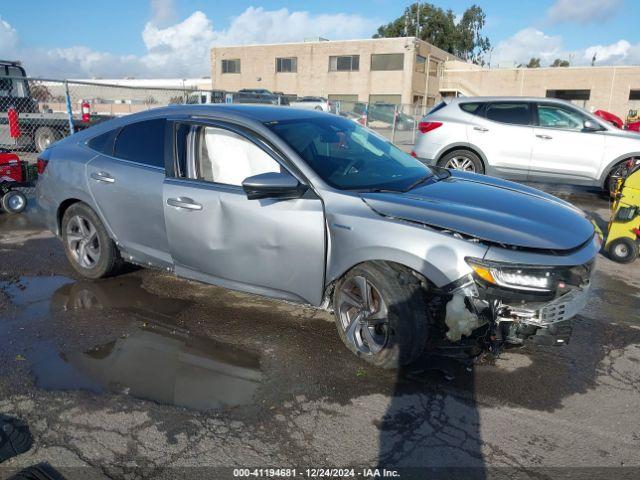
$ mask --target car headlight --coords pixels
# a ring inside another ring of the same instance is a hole
[[[516,266],[494,262],[487,262],[479,259],[467,257],[465,260],[472,269],[476,275],[487,283],[511,289],[544,292],[550,292],[554,287],[554,279],[550,268],[538,267]]]

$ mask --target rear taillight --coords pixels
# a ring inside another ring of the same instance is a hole
[[[442,126],[442,122],[419,122],[418,127],[419,131],[422,133],[427,133]]]
[[[48,160],[42,159],[43,158],[38,158],[37,161],[37,170],[39,175],[42,175],[44,172],[48,164]]]
[[[412,157],[417,158],[417,155],[415,151],[411,151],[410,154]]]

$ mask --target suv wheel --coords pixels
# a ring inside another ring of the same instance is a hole
[[[43,152],[47,148],[53,143],[59,140],[61,137],[60,133],[53,129],[45,126],[42,126],[37,128],[34,134],[34,142],[37,152]]]
[[[457,150],[450,152],[441,158],[437,163],[438,166],[450,169],[466,171],[467,172],[483,174],[484,172],[484,168],[481,159],[474,153],[468,150]]]
[[[613,195],[615,192],[617,185],[619,179],[623,177],[625,171],[625,167],[626,161],[624,161],[619,163],[612,168],[605,181],[604,188],[606,193]]]
[[[83,203],[75,203],[65,211],[62,221],[62,236],[66,255],[73,268],[84,277],[95,279],[112,275],[117,272],[121,265],[122,261],[116,246],[96,213],[87,205]]]
[[[407,268],[382,262],[371,262],[356,266],[345,275],[336,285],[333,298],[334,311],[337,329],[342,340],[351,351],[371,364],[384,368],[397,368],[412,362],[423,352],[427,341],[429,314],[426,307],[425,292],[421,283]]]

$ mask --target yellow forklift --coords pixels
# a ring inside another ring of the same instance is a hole
[[[640,238],[640,160],[632,159],[625,164],[626,173],[619,178],[614,192],[609,225],[605,244],[605,248],[612,260],[622,263],[631,263],[638,257],[640,248],[639,244]]]

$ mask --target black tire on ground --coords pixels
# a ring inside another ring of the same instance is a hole
[[[116,246],[114,241],[110,238],[102,222],[95,212],[85,203],[79,202],[70,206],[65,212],[61,224],[61,230],[65,253],[72,267],[81,275],[87,278],[94,279],[115,275],[122,267],[124,263]],[[76,259],[70,246],[69,237],[69,224],[71,220],[78,216],[87,219],[95,227],[97,239],[99,247],[99,257],[95,264],[90,267],[86,267],[80,264]]]
[[[449,152],[438,160],[437,165],[441,167],[462,170],[474,173],[484,174],[485,171],[483,163],[479,156],[470,150],[463,149],[460,149]],[[452,165],[455,164],[463,165],[467,168],[456,168]]]
[[[25,210],[27,205],[27,201],[26,197],[22,192],[11,190],[4,194],[0,200],[2,207],[4,211],[10,214],[16,214],[20,213]]]
[[[631,263],[637,259],[639,254],[638,242],[626,237],[622,237],[615,240],[610,243],[607,250],[611,259],[619,263],[628,264],[626,263]]]
[[[418,278],[412,274],[411,270],[398,264],[376,261],[357,265],[348,272],[336,283],[333,298],[334,313],[337,329],[340,337],[349,350],[364,360],[378,367],[389,369],[399,368],[412,362],[418,358],[425,348],[427,341],[430,316],[426,306],[426,290]],[[351,340],[341,319],[341,307],[349,304],[344,301],[342,289],[353,283],[354,279],[363,277],[369,282],[374,292],[381,297],[385,305],[387,325],[379,338],[384,338],[382,349],[374,353],[363,351]]]
[[[33,139],[35,147],[38,152],[42,152],[51,144],[55,142],[61,138],[61,134],[56,130],[50,127],[44,126],[40,126],[35,130]]]

